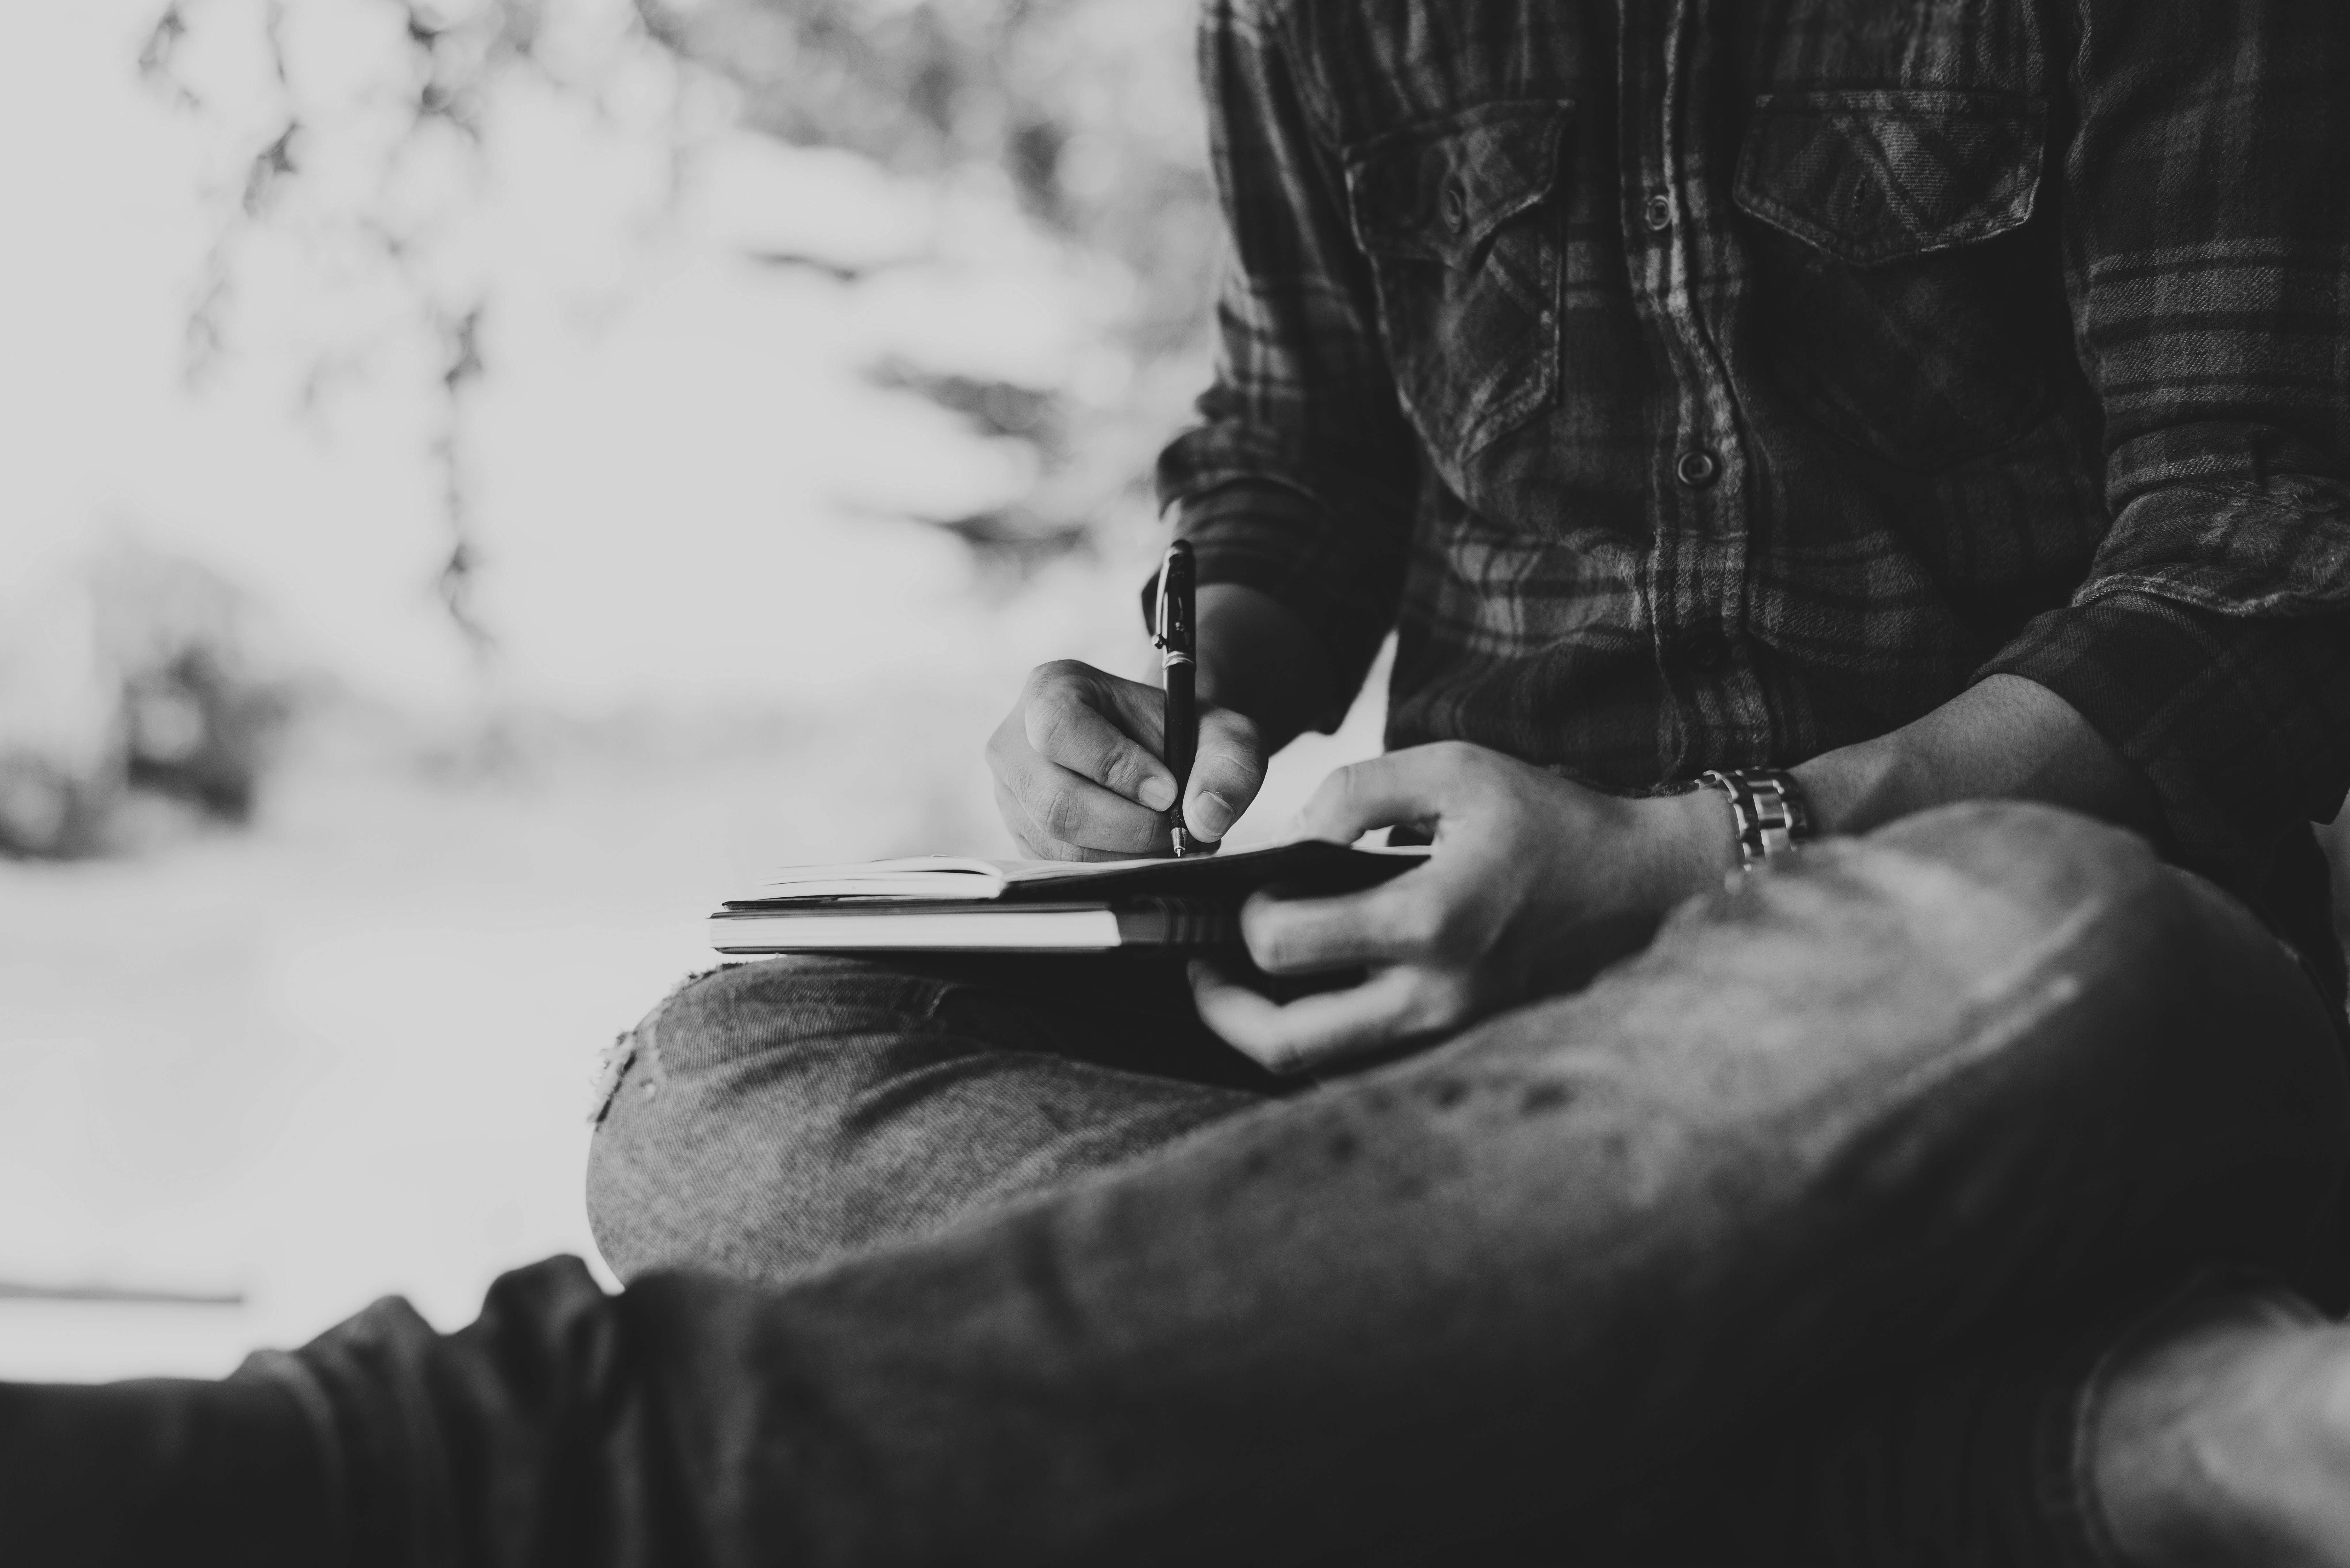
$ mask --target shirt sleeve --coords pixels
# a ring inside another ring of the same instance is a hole
[[[1211,154],[1231,246],[1220,294],[1215,379],[1198,403],[1199,422],[1169,445],[1159,462],[1159,495],[1197,552],[1201,584],[1238,583],[1263,591],[1296,612],[1320,644],[1339,687],[1326,728],[1340,719],[1397,613],[1418,480],[1417,441],[1402,415],[1378,334],[1373,290],[1348,223],[1343,179],[1315,128],[1273,26],[1254,0],[1210,0],[1201,25],[1201,67],[1211,124]]]
[[[2288,830],[2334,815],[2350,784],[2350,6],[2338,0],[2074,0],[2074,34],[2058,47],[2072,72],[2061,192],[2067,277],[2078,350],[2105,412],[2108,532],[2070,606],[2038,618],[1981,672],[2021,675],[2064,697],[2152,782],[2183,856],[2239,887],[2259,883]]]

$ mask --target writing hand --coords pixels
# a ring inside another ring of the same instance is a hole
[[[1040,858],[1094,860],[1162,853],[1170,847],[1166,813],[1174,801],[1175,779],[1159,756],[1163,739],[1163,695],[1157,688],[1106,673],[1082,662],[1067,660],[1042,665],[1030,674],[1019,701],[992,737],[986,750],[1000,815],[1028,854]],[[1254,798],[1264,776],[1265,760],[1255,725],[1240,712],[1202,702],[1199,719],[1199,745],[1186,793],[1185,821],[1200,839],[1218,842]]]
[[[1224,1039],[1276,1073],[1317,1070],[1452,1033],[1478,1018],[1574,981],[1641,944],[1672,904],[1718,881],[1736,859],[1728,809],[1714,792],[1641,800],[1607,795],[1485,748],[1450,742],[1392,753],[1336,772],[1307,803],[1303,822],[1309,835],[1345,843],[1384,825],[1434,821],[1435,845],[1426,864],[1365,893],[1296,900],[1259,893],[1243,909],[1243,936],[1257,965],[1274,976],[1368,967],[1362,984],[1278,1004],[1207,965],[1194,966],[1194,991],[1202,1020]]]

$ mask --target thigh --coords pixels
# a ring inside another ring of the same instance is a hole
[[[900,1430],[881,1414],[858,1437],[916,1469],[951,1451],[951,1486],[972,1510],[941,1509],[923,1528],[1034,1546],[1045,1520],[1066,1556],[1109,1552],[1138,1519],[1190,1552],[1346,1542],[1351,1551],[1451,1538],[1466,1551],[1592,1540],[1659,1478],[1705,1476],[1705,1458],[1774,1444],[1837,1407],[1977,1353],[2040,1314],[2075,1314],[2185,1259],[2293,1264],[2319,1246],[2344,1167],[2344,1075],[2331,1023],[2287,956],[2235,907],[2164,869],[2137,839],[2056,812],[2006,805],[1934,813],[1869,838],[1828,844],[1690,908],[1642,954],[1578,994],[1510,1012],[1412,1060],[1224,1120],[1171,1150],[924,1245],[866,1260],[759,1309],[762,1329],[815,1337],[844,1386],[832,1403],[919,1410]]]
[[[482,1329],[402,1353],[341,1356],[332,1335],[301,1353],[338,1390],[432,1356],[425,1389],[461,1433],[488,1413],[579,1422],[560,1442],[491,1442],[499,1495],[542,1495],[527,1468],[547,1465],[614,1510],[653,1500],[704,1553],[880,1562],[1267,1562],[1640,1561],[1592,1544],[1656,1477],[1688,1478],[1676,1501],[1721,1508],[1723,1434],[1765,1454],[1826,1409],[1981,1349],[1986,1324],[2070,1301],[2146,1259],[2260,1253],[2314,1227],[2342,1170],[2343,1076],[2325,1012],[2258,930],[2165,872],[2132,840],[2050,813],[2007,807],[1939,815],[1747,879],[1676,919],[1650,952],[1575,997],[1518,1011],[1421,1057],[1291,1100],[1216,1116],[1175,1146],[915,1245],[889,1248],[774,1292],[689,1273],[650,1277],[607,1303],[572,1270],[500,1286]],[[416,1426],[414,1397],[379,1399],[387,1433]]]
[[[728,967],[684,984],[615,1046],[589,1161],[589,1213],[601,1250],[623,1278],[656,1268],[691,1268],[775,1283],[859,1251],[930,1233],[972,1214],[1138,1157],[1267,1097],[1276,1082],[1199,1026],[1179,965],[1146,954],[1074,958],[906,955],[872,960],[790,958]]]
[[[2060,819],[1992,812],[1929,818],[1841,853],[1840,892],[1791,905],[1800,882],[1759,887],[1755,923],[1706,961],[1727,1013],[1688,1013],[1690,1038],[1714,1037],[1674,1101],[1715,1104],[1725,1084],[1788,1102],[1786,1171],[1827,1155],[1754,1229],[1816,1260],[1809,1278],[1789,1272],[1741,1315],[1758,1361],[1741,1375],[1779,1395],[1752,1404],[1730,1386],[1670,1444],[1679,1454],[1642,1477],[1618,1560],[1805,1564],[2070,1564],[2093,1560],[2076,1444],[2088,1378],[2119,1333],[2146,1307],[2209,1272],[2282,1277],[2318,1300],[2339,1301],[2345,1236],[2342,1178],[2350,1144],[2339,1032],[2313,975],[2239,903],[2202,877],[2145,862],[2126,877],[2082,865],[2078,829]],[[1875,1202],[1890,1223],[1826,1253],[1811,1244]],[[1784,1324],[1833,1319],[1861,1308],[1835,1342],[1785,1335]],[[1905,1015],[1947,1027],[1886,1059]],[[1663,948],[1720,941],[1694,920]],[[1783,1020],[1809,1019],[1809,1047],[1783,1034]],[[1784,1056],[1757,1079],[1726,1064]],[[1765,1099],[1722,1124],[1731,1137]],[[1728,974],[1716,966],[1733,949],[1746,960]]]

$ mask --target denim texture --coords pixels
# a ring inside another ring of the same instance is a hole
[[[2117,832],[2042,808],[1988,805],[1939,810],[1738,881],[1679,910],[1648,950],[1576,993],[1513,1011],[1409,1060],[1254,1105],[1056,1054],[1049,1033],[993,1043],[941,1020],[1004,1013],[933,976],[845,984],[846,967],[779,964],[724,971],[672,997],[653,1021],[660,1061],[718,1064],[667,1133],[746,1154],[779,1122],[848,1163],[766,1164],[734,1184],[728,1153],[650,1161],[619,1112],[650,1052],[631,1065],[599,1138],[599,1225],[660,1265],[609,1299],[567,1260],[509,1275],[472,1327],[443,1337],[393,1301],[222,1387],[295,1390],[272,1407],[310,1434],[274,1492],[244,1481],[252,1506],[300,1501],[333,1533],[274,1561],[400,1564],[1453,1563],[2056,1563],[2087,1561],[2095,1504],[2073,1487],[2085,1370],[2127,1314],[2200,1267],[2243,1266],[2335,1293],[2348,1105],[2334,1022],[2286,953],[2241,908]],[[861,1208],[852,1189],[904,1174],[906,1149],[868,1164],[837,1130],[899,1116],[951,1174],[922,1204]],[[0,1510],[39,1540],[51,1444],[8,1424],[14,1392],[0,1390]],[[1133,1131],[1068,1146],[1022,1106],[1069,1105],[1069,1088]],[[848,1104],[781,1103],[776,1081],[852,1089]],[[904,1038],[914,1091],[891,1096],[886,1061]],[[762,1251],[744,1238],[780,1213],[788,1240]],[[896,1026],[874,1011],[885,994],[920,1000]]]
[[[932,1232],[962,1217],[1145,1154],[1287,1089],[1210,1035],[1195,1020],[1180,960],[1141,953],[1108,956],[899,957],[892,962],[801,956],[729,967],[686,983],[619,1044],[589,1168],[589,1210],[599,1250],[623,1279],[670,1267],[711,1269],[754,1282],[780,1283],[858,1250]]]

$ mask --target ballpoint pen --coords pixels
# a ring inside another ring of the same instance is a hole
[[[1195,695],[1195,565],[1191,545],[1180,539],[1170,545],[1162,562],[1159,581],[1154,642],[1162,651],[1164,709],[1163,759],[1175,776],[1175,800],[1169,812],[1173,853],[1179,857],[1190,855],[1196,846],[1184,821],[1182,803],[1197,746],[1197,713]]]

